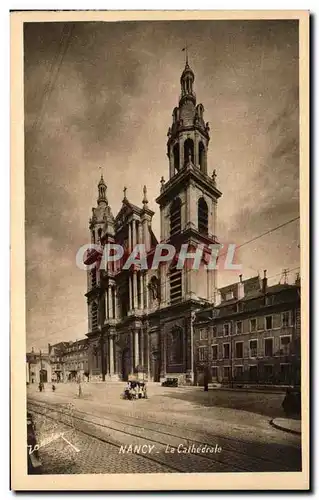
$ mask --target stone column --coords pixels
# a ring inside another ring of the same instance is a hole
[[[139,363],[139,334],[138,330],[135,330],[134,333],[134,367],[136,367]]]
[[[160,214],[160,229],[161,241],[165,240],[167,237],[167,233],[168,233],[165,222],[165,215],[164,208],[162,208]]]
[[[130,274],[128,279],[129,295],[129,311],[132,310],[132,277]]]
[[[136,221],[137,220],[133,219],[132,224],[132,251],[136,245]]]
[[[111,378],[114,374],[114,351],[113,336],[110,336],[109,339],[109,351],[110,364],[109,366],[110,374]]]
[[[143,232],[145,248],[145,249],[147,253],[150,249],[151,243],[150,239],[150,235],[148,227],[148,222],[147,217],[145,214],[142,222],[143,226]]]
[[[198,135],[197,131],[195,131],[194,138],[194,160],[193,162],[195,166],[199,166],[199,148]]]
[[[144,332],[142,328],[140,331],[140,359],[139,361],[140,363],[143,367],[144,369]]]
[[[147,311],[149,308],[149,301],[148,284],[148,274],[146,270],[145,277],[145,307]]]
[[[139,276],[140,276],[140,307],[143,312],[144,309],[144,274],[142,271]]]
[[[115,313],[114,318],[117,319],[118,317],[118,307],[117,292],[116,285],[113,290],[114,294],[114,304],[115,308],[114,313]]]
[[[113,317],[112,304],[112,289],[110,285],[108,285],[108,319],[111,319]]]
[[[130,222],[128,225],[128,250],[131,251],[132,249],[132,227]]]
[[[135,271],[133,271],[133,294],[132,309],[138,308],[138,298],[137,281],[137,272]]]
[[[143,243],[142,229],[142,225],[141,222],[138,222],[138,242],[139,244]]]
[[[207,300],[211,302],[212,300],[213,293],[212,284],[212,271],[208,269],[207,270]]]
[[[134,341],[133,334],[134,336],[134,331],[132,330],[129,335],[130,346],[131,362],[131,373],[133,373],[134,367]]]

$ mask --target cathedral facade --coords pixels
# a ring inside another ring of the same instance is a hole
[[[123,257],[118,262],[109,262],[104,268],[96,266],[88,271],[87,287],[89,356],[89,369],[91,376],[98,376],[104,380],[126,380],[132,376],[140,376],[148,380],[159,381],[168,377],[177,377],[181,383],[194,383],[194,342],[193,327],[194,313],[206,307],[213,302],[216,289],[216,270],[207,268],[202,262],[197,270],[185,265],[181,270],[176,263],[182,245],[187,243],[190,253],[201,245],[205,247],[217,243],[216,230],[217,202],[221,194],[216,185],[216,174],[208,176],[207,153],[210,139],[209,126],[203,119],[204,109],[203,104],[196,104],[196,98],[193,88],[194,74],[187,61],[180,80],[181,92],[178,106],[173,111],[172,124],[167,133],[168,182],[162,177],[159,195],[156,200],[160,210],[160,242],[172,245],[176,250],[176,257],[169,262],[164,262],[155,270],[150,264],[146,270],[133,265],[128,269],[123,269],[123,264],[136,245],[144,244],[147,255],[147,262],[151,264],[158,242],[152,230],[152,220],[154,213],[148,206],[147,191],[144,185],[142,206],[136,206],[128,200],[125,189],[121,208],[117,216],[113,215],[107,199],[107,188],[102,176],[98,186],[97,206],[93,208],[89,226],[92,243],[103,246],[114,243],[124,247]]]

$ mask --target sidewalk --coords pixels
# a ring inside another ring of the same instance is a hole
[[[293,418],[275,418],[270,421],[270,424],[274,427],[280,430],[291,433],[299,435],[301,435],[301,420],[291,419]]]

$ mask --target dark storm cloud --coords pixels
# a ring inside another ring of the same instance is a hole
[[[218,186],[224,193],[219,204],[219,239],[241,243],[298,214],[298,24],[294,21],[194,21],[179,22],[75,23],[65,56],[59,66],[71,24],[57,23],[25,24],[25,145],[27,292],[27,320],[28,344],[41,338],[56,341],[86,334],[85,274],[75,267],[75,255],[78,247],[88,241],[88,220],[96,200],[96,185],[102,168],[108,187],[108,197],[114,214],[120,208],[124,183],[128,186],[128,196],[133,203],[141,204],[143,184],[147,184],[151,209],[155,210],[154,229],[159,237],[159,215],[154,200],[159,191],[159,180],[163,174],[167,180],[166,134],[180,91],[179,79],[183,66],[182,46],[190,44],[190,61],[195,73],[195,88],[199,101],[204,103],[206,120],[211,124],[211,139],[208,159],[210,172],[216,167]],[[246,249],[243,259],[248,268],[269,267],[287,267],[298,259],[294,249],[290,250],[298,236],[295,226]],[[43,100],[44,89],[48,90],[57,65],[58,71],[51,89]],[[273,250],[279,245],[285,256]],[[69,328],[83,320],[83,324]]]

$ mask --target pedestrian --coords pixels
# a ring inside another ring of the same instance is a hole
[[[208,379],[209,381],[208,373],[207,369],[204,374],[204,391],[207,392],[208,390]]]
[[[39,382],[39,391],[42,392],[42,384],[43,383]]]
[[[53,383],[52,385],[52,391],[54,392],[56,389],[55,385]]]

